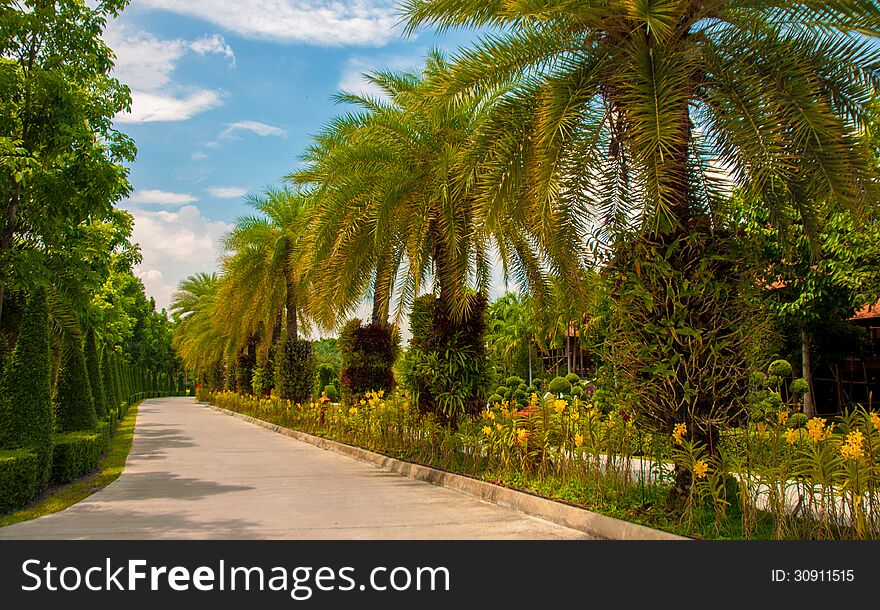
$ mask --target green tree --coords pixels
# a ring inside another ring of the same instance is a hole
[[[48,312],[45,290],[36,288],[31,295],[23,315],[18,341],[4,371],[0,392],[0,447],[7,449],[30,448],[44,458],[46,470],[48,474],[52,435],[54,427],[50,378]]]
[[[123,164],[135,158],[133,141],[115,129],[111,118],[131,105],[129,89],[111,76],[115,58],[101,36],[108,19],[117,16],[128,0],[108,0],[98,3],[86,3],[79,0],[24,0],[4,6],[0,16],[0,177],[0,313],[7,286],[29,286],[28,276],[42,267],[46,250],[58,244],[67,228],[93,216],[101,217],[110,212],[112,203],[129,193],[128,170]]]
[[[56,427],[60,432],[81,431],[93,430],[97,429],[97,418],[82,346],[78,341],[62,350],[62,361],[55,390],[54,402]]]
[[[117,393],[114,381],[113,370],[112,353],[110,347],[105,347],[101,358],[102,368],[102,379],[104,383],[104,391],[109,410],[112,411],[118,410],[120,402],[120,398]]]

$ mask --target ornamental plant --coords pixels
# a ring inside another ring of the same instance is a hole
[[[56,429],[61,432],[88,431],[97,429],[97,419],[82,347],[78,339],[74,339],[62,352],[62,360],[55,391],[54,401]]]

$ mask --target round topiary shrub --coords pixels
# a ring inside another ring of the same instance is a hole
[[[789,386],[789,391],[792,395],[799,396],[806,394],[809,390],[809,386],[806,380],[802,378],[798,378],[793,380]]]
[[[539,378],[537,378],[533,380],[533,384],[537,391],[541,391],[542,390],[544,385],[544,381]]]
[[[780,378],[788,377],[792,372],[792,367],[790,363],[783,359],[772,361],[768,368],[768,372],[771,376],[782,377]]]
[[[571,390],[571,383],[563,377],[557,376],[551,380],[548,386],[548,391],[557,396],[561,394],[566,395],[570,394]]]
[[[512,396],[514,400],[518,401],[522,401],[526,398],[525,392],[519,389],[518,389],[514,391]]]
[[[355,399],[370,391],[379,391],[390,392],[395,386],[393,367],[400,353],[399,334],[395,326],[385,323],[377,322],[364,325],[360,319],[355,318],[346,323],[340,334],[338,345],[341,361],[339,376],[342,393],[346,400]],[[324,385],[331,383],[332,379],[326,378]]]
[[[524,380],[517,376],[510,376],[505,381],[505,385],[511,388],[518,388],[522,384],[524,384]]]
[[[503,399],[508,397],[510,393],[510,391],[508,387],[504,386],[500,386],[496,389],[495,394],[500,395]]]
[[[487,400],[487,401],[489,405],[493,405],[497,403],[503,403],[504,400],[503,397],[496,393],[491,395],[490,395]]]
[[[522,383],[517,386],[517,389],[521,391],[526,392],[528,391],[528,386],[524,383]]]
[[[325,396],[332,402],[338,402],[339,396],[335,386],[331,384],[325,386],[323,391]]]
[[[571,395],[575,397],[582,398],[585,392],[584,388],[580,385],[577,385],[573,387],[572,386]]]
[[[580,377],[576,374],[572,372],[573,373],[568,373],[565,377],[565,378],[571,385],[575,385],[576,384],[580,381]]]

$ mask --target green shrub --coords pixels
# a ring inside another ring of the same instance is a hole
[[[517,376],[511,376],[506,379],[504,385],[514,389],[518,388],[525,383],[523,379]]]
[[[332,402],[338,402],[339,398],[338,392],[335,386],[331,384],[329,384],[324,387],[323,394]]]
[[[512,393],[508,387],[504,386],[500,386],[496,389],[495,393],[499,395],[504,399],[508,399]]]
[[[264,397],[270,395],[271,391],[274,387],[274,374],[271,366],[257,366],[254,370],[252,380],[252,386],[253,394]]]
[[[346,323],[341,332],[338,343],[341,360],[339,379],[343,396],[347,399],[361,397],[365,392],[383,390],[388,393],[394,388],[395,382],[393,367],[400,353],[399,336],[395,326],[381,323],[363,324],[360,319],[355,318]]]
[[[500,403],[499,404],[504,402],[504,398],[500,395],[496,393],[491,395],[490,395],[487,400],[489,405],[492,405],[496,403]]]
[[[118,411],[120,400],[114,382],[112,359],[112,353],[109,348],[105,348],[101,359],[102,373],[102,379],[104,383],[104,394],[108,409]]]
[[[117,411],[110,411],[106,416],[106,421],[109,423],[111,430],[115,430],[119,422],[119,416]]]
[[[793,413],[788,419],[786,423],[789,428],[801,428],[805,427],[808,420],[808,417],[803,413]]]
[[[790,363],[783,359],[772,361],[768,368],[768,373],[772,376],[783,378],[792,374],[792,367]]]
[[[42,468],[39,489],[45,484],[50,461],[54,426],[50,378],[48,311],[45,290],[39,289],[32,294],[24,312],[15,349],[8,360],[0,387],[0,449],[30,449],[41,459]]]
[[[81,477],[95,470],[105,447],[102,433],[96,432],[69,432],[54,436],[53,442],[51,478],[52,483],[65,483]]]
[[[459,319],[453,316],[450,304],[430,293],[415,300],[410,317],[411,341],[405,357],[403,370],[404,382],[420,411],[437,414],[446,423],[454,424],[462,415],[478,413],[485,403],[486,390],[491,378],[491,363],[486,354],[485,342],[487,299],[483,294],[472,294],[466,315]]]
[[[572,386],[580,382],[580,377],[576,374],[572,372],[566,375],[565,378]]]
[[[305,403],[310,399],[313,389],[316,376],[316,367],[311,344],[308,340],[286,340],[276,354],[278,361],[275,366],[277,373],[276,385],[280,397],[298,403]]]
[[[104,388],[100,358],[97,348],[94,330],[90,328],[86,334],[85,347],[86,368],[89,380],[89,387],[91,391],[96,416],[100,419],[105,417],[109,410]]]
[[[575,397],[582,398],[585,392],[584,387],[580,385],[577,385],[572,387],[571,391],[571,395]]]
[[[793,380],[789,386],[789,391],[792,395],[799,396],[806,394],[809,390],[809,386],[805,379],[801,378]]]
[[[548,385],[548,391],[556,396],[561,395],[569,395],[571,392],[571,384],[565,377],[558,376],[553,378]]]
[[[17,449],[15,450],[0,450],[0,514],[15,510],[26,505],[37,496],[42,489],[45,476],[45,466],[40,455],[27,449]]]
[[[535,378],[533,381],[533,385],[539,393],[542,389],[544,385],[544,380],[543,380],[539,378]]]
[[[78,341],[74,341],[74,345],[69,346],[63,351],[61,367],[59,372],[54,400],[56,428],[61,432],[84,431],[91,431],[96,429],[98,420],[96,414],[89,384],[88,375],[82,348]]]

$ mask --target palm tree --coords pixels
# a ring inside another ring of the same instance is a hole
[[[501,362],[508,374],[515,374],[514,368],[517,358],[524,347],[528,352],[528,384],[533,385],[533,364],[532,357],[534,338],[534,324],[529,296],[520,297],[517,293],[508,292],[489,305],[489,319],[487,341],[490,352],[494,355],[495,360]]]
[[[188,369],[204,373],[216,371],[222,364],[229,349],[230,341],[214,324],[214,311],[220,280],[217,274],[198,273],[182,281],[173,296],[170,312],[176,324],[172,341],[174,347]]]
[[[704,1],[660,0],[641,2],[607,0],[474,3],[469,0],[404,0],[409,32],[426,23],[442,29],[457,27],[490,27],[501,32],[487,35],[454,58],[453,68],[438,76],[447,96],[460,96],[463,92],[508,87],[512,90],[494,107],[492,121],[497,124],[482,195],[486,199],[518,175],[528,175],[528,197],[575,208],[604,233],[623,226],[638,227],[650,234],[672,236],[709,211],[724,193],[720,172],[743,188],[748,200],[759,201],[771,211],[777,227],[800,215],[808,230],[815,231],[820,209],[841,206],[862,210],[875,202],[868,150],[858,133],[866,122],[865,104],[880,80],[877,69],[880,51],[868,38],[880,36],[880,13],[875,2],[715,0]]]
[[[534,233],[531,211],[509,199],[504,209],[476,199],[477,168],[469,145],[481,128],[497,92],[465,93],[440,100],[432,94],[435,81],[447,78],[448,64],[438,52],[430,53],[421,74],[384,72],[369,74],[368,79],[385,93],[387,100],[344,93],[337,100],[359,106],[360,111],[339,117],[320,135],[305,155],[306,168],[290,177],[293,181],[313,185],[316,194],[312,230],[314,285],[337,315],[353,309],[366,291],[374,295],[373,318],[380,321],[387,314],[393,289],[398,295],[397,318],[406,310],[430,278],[441,300],[459,319],[469,313],[471,288],[485,292],[489,283],[492,257],[498,251],[516,278],[540,293],[546,284],[547,241]],[[554,260],[554,269],[563,263]]]

